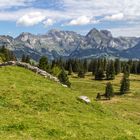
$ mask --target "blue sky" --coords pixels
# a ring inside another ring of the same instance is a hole
[[[22,32],[30,32],[36,34],[43,34],[47,32],[51,29],[70,30],[75,31],[81,34],[86,34],[89,30],[93,28],[102,29],[107,29],[112,32],[114,36],[140,36],[140,0],[82,0],[0,0],[0,34],[10,35],[14,37],[18,35]]]

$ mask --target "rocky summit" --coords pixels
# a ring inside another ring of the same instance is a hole
[[[84,58],[105,57],[109,57],[113,58],[117,57],[129,59],[140,59],[140,38],[136,37],[113,37],[110,31],[104,30],[100,30],[100,31],[94,28],[86,35],[85,36],[75,33],[77,32],[70,31],[50,30],[47,34],[41,35],[36,35],[29,33],[21,33],[18,37],[14,38],[10,36],[0,36],[0,46],[4,45],[11,50],[16,54],[17,58],[21,58],[22,54],[28,55],[35,60],[38,60],[42,55],[47,56],[51,59],[62,57],[69,58]]]

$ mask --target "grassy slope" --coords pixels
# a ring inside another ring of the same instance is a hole
[[[98,91],[99,92],[104,92],[105,83],[106,81],[99,82],[97,81],[93,81],[88,75],[85,79],[71,78],[72,84],[72,89],[69,89],[55,83],[22,68],[16,67],[4,67],[0,69],[0,140],[25,140],[29,139],[34,140],[59,140],[63,139],[70,140],[94,140],[113,140],[123,140],[128,139],[133,140],[134,139],[140,140],[140,83],[140,76],[131,75],[132,94],[120,97],[115,97],[112,101],[108,102],[95,102],[94,99]],[[88,105],[84,103],[77,101],[76,97],[80,95],[85,95],[89,96],[92,100],[92,104]],[[119,82],[121,76],[117,76],[117,80],[113,81],[115,86],[115,90],[117,93]]]

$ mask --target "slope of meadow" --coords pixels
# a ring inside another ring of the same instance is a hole
[[[131,93],[127,95],[123,96],[118,96],[114,97],[111,101],[101,101],[97,102],[94,100],[98,92],[104,93],[104,90],[106,81],[96,81],[92,80],[90,75],[87,75],[85,79],[81,79],[73,77],[70,78],[72,85],[71,89],[66,88],[54,82],[48,80],[30,71],[23,68],[12,66],[14,67],[4,67],[0,68],[0,139],[3,140],[69,140],[136,140],[140,140],[140,76],[131,75]],[[78,95],[84,95],[88,96],[92,100],[92,104],[86,104],[77,100]],[[113,81],[115,92],[118,92],[121,75],[120,75]]]

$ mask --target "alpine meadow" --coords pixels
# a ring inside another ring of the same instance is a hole
[[[104,0],[49,0],[0,0],[0,140],[140,140],[140,25],[140,4],[139,0],[127,0],[123,1],[119,0]]]

